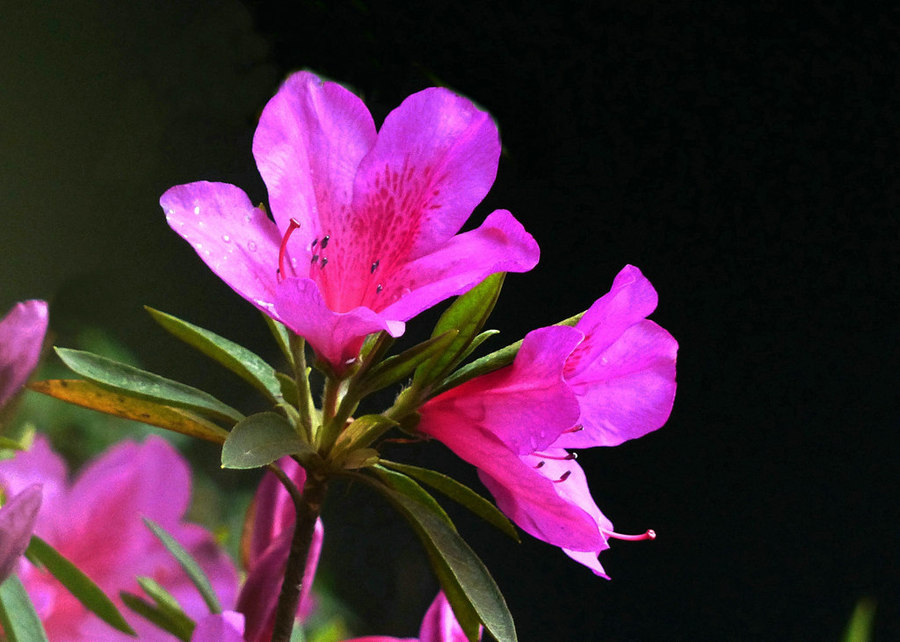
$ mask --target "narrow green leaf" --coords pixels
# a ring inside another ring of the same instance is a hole
[[[500,333],[498,332],[500,331],[491,329],[482,332],[475,336],[469,346],[459,358],[459,362],[463,361],[487,339]]]
[[[410,522],[426,549],[456,615],[471,641],[477,639],[477,630],[473,632],[468,617],[473,610],[490,634],[499,642],[515,642],[517,638],[512,617],[500,591],[484,564],[458,534],[453,526],[429,505],[407,494],[411,487],[407,483],[403,492],[397,488],[374,483],[366,475],[360,475],[385,495]],[[396,482],[397,477],[391,477],[391,482]]]
[[[22,451],[27,450],[27,447],[18,440],[7,437],[0,435],[0,449],[6,449],[18,451]]]
[[[290,333],[284,325],[263,313],[263,317],[278,345],[291,367],[294,368],[294,356],[290,347]]]
[[[344,449],[366,448],[391,428],[399,425],[396,421],[379,414],[370,414],[358,417],[348,426],[343,430],[337,442],[337,446]]]
[[[183,618],[173,614],[163,607],[154,604],[136,595],[126,591],[121,591],[119,595],[121,600],[128,608],[152,623],[157,627],[173,635],[184,642],[189,642],[195,626],[194,622],[182,613]]]
[[[47,637],[40,620],[29,597],[17,575],[11,574],[0,586],[0,622],[8,642],[48,642]]]
[[[473,361],[458,369],[437,386],[430,391],[429,398],[433,397],[449,389],[460,385],[476,377],[496,370],[512,363],[522,344],[522,339],[516,342]],[[581,312],[553,325],[562,326],[575,326],[585,313]]]
[[[207,393],[182,383],[167,379],[158,375],[87,352],[62,348],[55,348],[56,352],[67,366],[80,375],[102,386],[120,391],[127,395],[176,407],[189,409],[205,415],[226,420],[233,423],[241,420],[244,415]]]
[[[372,392],[404,380],[409,377],[418,366],[434,356],[442,353],[455,339],[458,334],[458,330],[452,329],[415,346],[397,355],[390,357],[371,369],[359,384],[368,393]]]
[[[876,603],[874,599],[870,597],[864,597],[859,600],[856,605],[842,637],[842,642],[869,642],[873,639],[874,621],[874,617],[876,609]]]
[[[176,560],[197,589],[212,614],[217,614],[223,611],[209,579],[203,570],[186,549],[181,546],[173,537],[160,526],[144,516],[143,520],[145,524],[162,543],[168,551]]]
[[[415,374],[416,383],[420,386],[425,386],[441,378],[460,362],[475,337],[484,325],[494,308],[505,278],[505,273],[497,273],[487,277],[478,285],[456,299],[450,307],[442,314],[433,331],[432,338],[455,329],[458,333],[453,342],[433,358],[418,367]]]
[[[281,372],[276,372],[276,377],[280,386],[280,393],[286,402],[292,405],[296,408],[299,403],[299,399],[296,381],[288,375]]]
[[[274,402],[278,401],[281,394],[280,385],[275,375],[275,369],[254,353],[240,345],[222,337],[210,331],[155,309],[145,306],[150,315],[166,330],[175,336],[218,362],[248,382]]]
[[[312,447],[301,439],[287,420],[277,413],[264,412],[249,416],[236,424],[223,445],[222,456],[222,468],[245,469],[262,467],[286,455],[295,455],[311,457],[316,455]]]
[[[229,433],[216,424],[187,410],[167,406],[154,402],[129,396],[122,392],[109,390],[89,381],[72,379],[70,380],[47,380],[34,382],[28,385],[33,390],[69,403],[107,414],[144,423],[220,444],[224,442]]]
[[[405,474],[439,491],[471,511],[516,541],[521,541],[515,528],[509,520],[495,505],[467,486],[448,476],[432,470],[381,459],[381,463],[385,466]]]
[[[456,531],[455,527],[451,519],[437,501],[415,481],[405,474],[380,466],[374,466],[373,469],[385,483],[399,493],[421,504],[442,520],[451,530]]]
[[[136,633],[121,614],[115,605],[94,582],[71,562],[38,536],[32,536],[26,554],[30,560],[37,561],[51,574],[86,608],[115,629],[135,637]]]

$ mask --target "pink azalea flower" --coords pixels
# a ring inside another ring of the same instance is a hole
[[[675,389],[675,355],[678,343],[664,330],[645,318],[656,306],[656,293],[637,268],[626,266],[615,279],[611,292],[597,301],[574,328],[559,327],[543,328],[527,335],[513,365],[472,380],[427,402],[421,409],[420,431],[442,441],[455,453],[479,469],[479,477],[493,495],[499,508],[527,533],[563,549],[570,557],[590,568],[597,575],[607,577],[597,558],[608,546],[608,538],[649,539],[656,536],[652,531],[633,537],[615,533],[611,522],[601,513],[590,493],[584,473],[565,449],[616,444],[652,431],[664,423],[671,411]]]
[[[290,550],[296,515],[294,504],[284,487],[272,473],[267,472],[259,486],[248,518],[248,525],[242,542],[248,575],[239,595],[236,609],[246,616],[245,638],[251,642],[262,642],[271,639],[279,595]],[[321,520],[318,519],[304,574],[297,616],[305,618],[312,611],[312,600],[310,590],[321,550],[324,532]],[[283,470],[302,490],[306,477],[305,470],[291,458],[287,457],[278,461]]]
[[[225,611],[220,614],[208,615],[197,623],[191,638],[191,642],[244,642],[244,615],[234,611]]]
[[[252,146],[257,166],[267,186],[274,223],[238,188],[229,184],[200,182],[170,188],[160,200],[170,226],[194,247],[202,260],[240,295],[308,340],[318,355],[339,371],[357,356],[364,335],[383,330],[397,337],[404,331],[406,320],[449,297],[463,293],[494,272],[526,272],[538,262],[537,243],[506,210],[494,211],[475,231],[457,233],[495,180],[500,149],[497,129],[490,117],[467,100],[443,88],[430,88],[412,95],[387,116],[379,132],[362,101],[341,86],[302,72],[291,75],[263,110]]]
[[[46,302],[38,300],[31,300],[17,303],[0,322],[0,408],[4,405],[21,389],[36,366],[39,358],[48,322],[48,311]]]
[[[456,619],[452,609],[443,592],[439,592],[427,611],[422,622],[418,638],[399,638],[387,636],[367,636],[345,641],[348,642],[467,642],[467,637]]]
[[[190,473],[186,463],[173,447],[159,437],[150,437],[142,444],[120,442],[86,467],[71,484],[67,478],[66,463],[50,449],[48,442],[39,436],[31,450],[17,454],[15,458],[0,462],[0,489],[13,494],[35,483],[43,483],[43,502],[34,531],[94,580],[117,604],[143,640],[169,640],[173,638],[124,607],[118,597],[120,590],[141,594],[135,575],[150,576],[175,596],[188,615],[197,621],[209,614],[206,605],[178,564],[140,519],[147,516],[168,531],[195,557],[209,577],[225,609],[233,605],[237,589],[237,575],[233,564],[205,529],[182,521],[190,499]],[[115,631],[81,606],[51,575],[23,562],[18,572],[49,635],[54,641],[79,640],[125,641],[134,639]]]
[[[42,499],[40,484],[33,484],[12,497],[0,509],[0,584],[8,577],[29,544]]]

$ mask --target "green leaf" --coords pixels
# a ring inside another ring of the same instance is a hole
[[[396,421],[379,414],[371,414],[358,417],[344,429],[338,439],[337,444],[342,450],[347,449],[364,448],[369,446],[391,428],[399,425]]]
[[[254,353],[240,345],[207,330],[173,316],[146,306],[144,307],[162,327],[175,336],[218,362],[254,386],[274,402],[278,401],[281,395],[281,387],[275,375],[275,369]]]
[[[451,519],[437,501],[415,481],[405,474],[379,466],[374,466],[373,469],[386,484],[401,494],[421,504],[432,512],[436,516],[443,520],[449,528],[455,531],[455,527]]]
[[[423,387],[442,378],[461,361],[473,340],[489,317],[496,303],[506,274],[501,272],[489,276],[478,285],[456,299],[439,319],[432,333],[433,338],[454,329],[458,331],[456,338],[446,349],[427,362],[418,367],[415,374],[416,384]]]
[[[222,453],[222,468],[249,469],[265,466],[285,455],[296,455],[309,457],[317,455],[312,447],[301,439],[287,420],[277,413],[264,412],[249,416],[235,425],[224,443]]]
[[[468,509],[509,536],[517,542],[521,541],[515,528],[509,520],[495,505],[467,486],[448,476],[432,470],[385,460],[380,460],[383,465],[406,474],[444,494]]]
[[[47,642],[47,637],[40,620],[29,597],[17,575],[11,574],[0,586],[0,619],[6,638],[9,642]]]
[[[484,564],[458,534],[443,511],[437,512],[426,498],[431,497],[409,478],[401,486],[397,484],[402,475],[392,471],[389,477],[384,474],[387,469],[373,468],[384,478],[390,479],[391,486],[373,483],[370,477],[363,475],[359,476],[382,492],[408,520],[424,545],[435,571],[460,623],[470,640],[477,640],[478,630],[472,624],[473,616],[484,625],[488,632],[499,642],[513,642],[517,640],[514,623],[503,596]]]
[[[171,380],[101,356],[82,351],[55,347],[56,352],[67,366],[77,373],[102,386],[119,391],[126,395],[190,410],[234,423],[242,419],[244,415],[207,393],[182,383]]]
[[[71,562],[43,540],[33,535],[25,554],[30,560],[38,562],[64,586],[83,606],[117,630],[136,637],[136,633],[121,614],[115,605],[99,587],[86,575]]]
[[[229,432],[212,422],[186,410],[174,408],[106,389],[89,381],[73,380],[49,380],[33,382],[28,386],[33,390],[69,403],[110,415],[132,420],[159,427],[183,434],[220,444],[224,443]]]
[[[290,333],[284,325],[263,313],[263,317],[278,345],[291,367],[294,368],[294,357],[290,345]]]
[[[401,381],[409,377],[418,366],[434,356],[442,353],[454,340],[459,332],[454,328],[411,348],[397,355],[390,357],[371,369],[363,378],[359,385],[367,394]]]
[[[858,601],[842,637],[842,642],[870,642],[873,638],[874,618],[876,607],[876,603],[874,599],[870,597],[865,597]]]
[[[280,386],[280,392],[285,401],[296,408],[299,404],[299,399],[296,381],[291,377],[281,372],[276,372],[276,377]]]
[[[125,605],[130,609],[143,617],[161,629],[170,633],[184,642],[190,642],[195,624],[184,612],[173,597],[151,578],[138,576],[137,581],[154,600],[155,604],[127,591],[121,591],[119,595]]]
[[[512,363],[522,344],[522,339],[516,342],[473,361],[458,369],[436,387],[431,390],[429,398],[433,397],[449,389],[460,385],[476,377],[496,370]],[[583,317],[584,311],[553,325],[562,326],[574,326]]]
[[[143,520],[145,524],[162,543],[169,552],[173,556],[197,589],[212,614],[222,613],[222,609],[209,579],[202,569],[186,549],[181,546],[173,537],[160,526],[144,516]]]

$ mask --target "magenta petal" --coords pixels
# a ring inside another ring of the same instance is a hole
[[[533,268],[539,260],[539,248],[533,238],[511,214],[503,209],[491,213],[479,228],[453,237],[445,244],[434,251],[407,264],[381,283],[383,290],[379,295],[386,301],[397,299],[382,309],[382,314],[392,318],[407,320],[428,308],[450,297],[464,293],[490,275],[499,272],[524,272]]]
[[[672,410],[676,388],[676,361],[677,343],[668,332],[648,319],[631,326],[611,345],[600,353],[599,357],[568,382],[580,403],[582,431],[562,435],[556,445],[567,448],[583,448],[597,446],[613,446],[644,435],[662,426],[668,418]]]
[[[364,337],[368,334],[384,330],[393,336],[400,336],[406,325],[401,321],[389,320],[367,308],[359,307],[345,313],[333,312],[325,302],[316,283],[310,279],[290,278],[278,285],[275,307],[278,317],[292,330],[306,339],[319,357],[327,361],[338,371],[357,356]]]
[[[242,190],[230,184],[206,182],[197,182],[172,187],[159,199],[170,227],[192,245],[202,260],[235,291],[265,313],[274,316],[275,287],[277,280],[278,257],[281,239],[276,226],[260,208],[255,208]]]
[[[432,602],[423,619],[419,633],[419,642],[467,642],[468,639],[458,621],[444,593],[441,591]]]
[[[8,500],[0,509],[0,582],[4,581],[12,571],[19,558],[24,552],[30,541],[41,504],[42,497],[40,484],[35,484],[25,489]]]
[[[267,187],[271,209],[281,231],[285,233],[290,217],[297,218],[301,225],[297,235],[309,242],[326,234],[344,217],[352,201],[354,180],[359,163],[375,142],[376,132],[372,118],[362,101],[348,90],[333,82],[324,82],[309,72],[299,72],[289,77],[263,110],[253,142],[253,152],[259,170]]]
[[[0,322],[0,408],[26,383],[29,376],[37,365],[48,323],[48,311],[46,302],[39,300],[31,300],[17,303]]]
[[[191,642],[243,642],[244,624],[244,616],[234,611],[225,611],[220,614],[209,615],[197,622],[191,638]]]
[[[295,511],[293,502],[283,485],[273,473],[267,472],[261,481],[254,496],[251,520],[248,556],[246,563],[249,568],[253,568],[257,560],[285,530],[292,530],[295,520]],[[298,488],[302,490],[306,480],[306,471],[290,457],[282,457],[277,463]]]
[[[421,410],[422,419],[418,429],[451,445],[435,431],[445,435],[450,425],[462,435],[468,435],[475,441],[482,431],[493,435],[516,454],[528,454],[552,444],[562,432],[573,427],[578,419],[578,403],[562,377],[562,368],[568,355],[581,339],[581,333],[571,327],[555,326],[536,330],[527,335],[512,365],[472,380],[427,402]]]
[[[566,367],[566,379],[574,377],[600,357],[602,351],[610,345],[630,326],[646,318],[656,307],[658,298],[655,290],[650,283],[636,267],[627,264],[616,276],[610,291],[599,299],[587,310],[582,318],[575,326],[585,334],[585,340],[573,353]]]
[[[382,239],[388,239],[406,255],[399,259],[414,258],[429,253],[452,237],[458,231],[487,193],[495,179],[501,147],[496,126],[487,113],[479,110],[468,100],[442,88],[429,88],[410,96],[387,116],[379,132],[376,144],[360,165],[355,184],[353,207],[373,234]],[[386,256],[383,260],[390,264],[392,257]]]
[[[53,452],[46,437],[38,434],[30,450],[17,453],[14,458],[0,461],[0,488],[8,496],[19,494],[32,485],[38,484],[42,486],[42,509],[39,514],[35,531],[40,537],[53,541],[57,536],[57,523],[56,516],[69,510],[67,479],[68,473],[66,464],[62,458]]]

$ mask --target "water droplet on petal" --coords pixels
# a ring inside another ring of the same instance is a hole
[[[247,249],[251,252],[255,252],[257,250],[257,246],[255,242],[254,241],[250,241],[247,245]]]
[[[230,243],[231,240],[229,235],[225,234],[223,235],[222,236],[222,241],[226,243]]]
[[[252,221],[252,216],[249,214],[247,214],[244,218],[245,223],[251,223]]]
[[[170,216],[175,214],[175,213],[174,209],[169,209],[167,212],[167,216]]]
[[[201,210],[200,206],[199,205],[194,207],[193,211],[195,215],[199,215]]]

